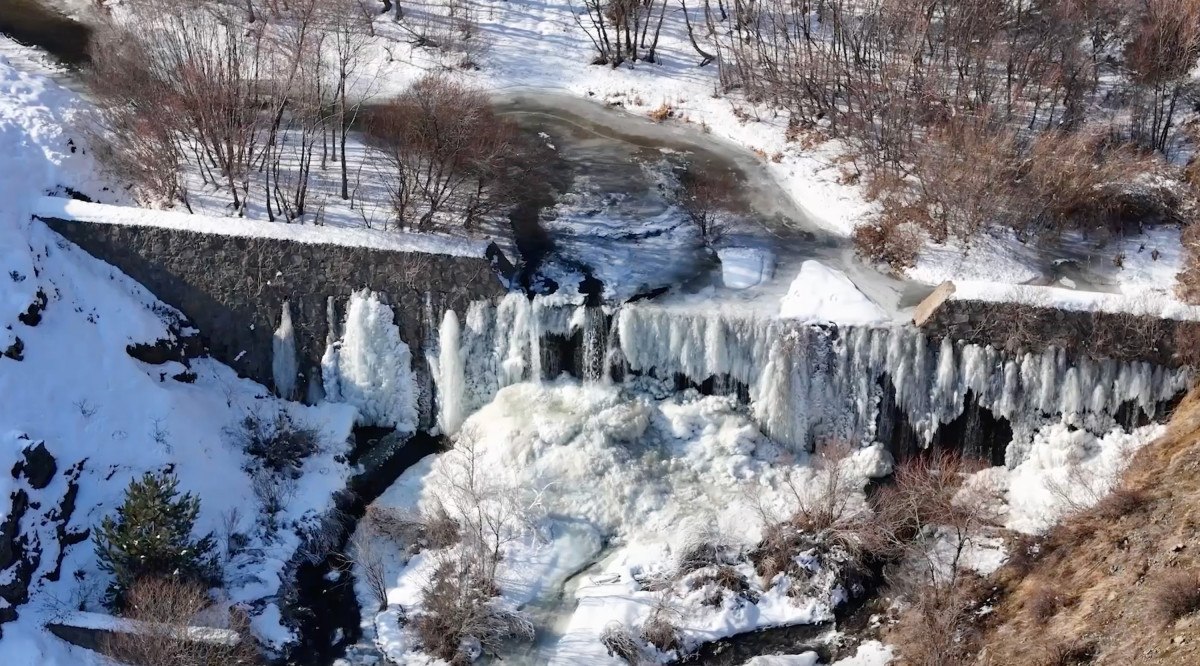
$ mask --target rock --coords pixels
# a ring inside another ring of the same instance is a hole
[[[38,325],[42,319],[41,312],[47,307],[48,299],[44,291],[39,289],[36,294],[34,303],[30,304],[25,313],[18,314],[18,320],[28,326],[33,327]]]
[[[914,310],[913,321],[916,326],[922,327],[935,315],[938,310],[954,293],[956,289],[953,282],[947,281],[942,283],[929,294]]]
[[[49,484],[57,470],[57,464],[55,459],[46,448],[44,442],[39,442],[32,446],[27,446],[23,452],[23,460],[19,461],[13,470],[14,478],[24,477],[33,489],[43,489]]]
[[[28,496],[24,490],[18,490],[11,495],[11,508],[5,521],[0,524],[0,571],[7,569],[21,556],[23,550],[17,540],[20,529],[20,522],[28,507]],[[0,588],[0,595],[3,595],[3,588]]]
[[[137,360],[152,365],[161,365],[173,361],[184,363],[184,355],[181,347],[171,340],[160,339],[152,344],[138,343],[127,345],[126,350],[128,355]]]
[[[0,355],[17,361],[21,361],[25,358],[23,356],[24,344],[20,337],[16,337],[14,342]]]

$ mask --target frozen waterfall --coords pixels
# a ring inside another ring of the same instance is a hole
[[[1034,429],[1052,419],[1092,430],[1111,428],[1122,408],[1136,407],[1152,418],[1159,406],[1186,388],[1191,372],[1144,363],[1070,358],[1058,348],[1015,356],[987,346],[929,340],[914,327],[838,327],[799,324],[782,320],[697,311],[647,302],[614,307],[586,307],[581,300],[560,296],[530,298],[514,292],[497,303],[472,303],[461,331],[447,314],[441,336],[441,355],[460,366],[448,375],[446,360],[440,361],[439,402],[452,413],[443,419],[444,429],[490,401],[498,388],[521,381],[552,379],[565,372],[585,381],[618,381],[627,375],[648,375],[717,392],[742,392],[756,421],[770,437],[800,449],[824,438],[878,439],[902,417],[919,442],[926,446],[943,426],[961,416],[970,403],[1008,421],[1014,433],[1008,461],[1018,460]]]

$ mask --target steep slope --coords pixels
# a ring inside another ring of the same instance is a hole
[[[98,569],[89,530],[116,507],[129,480],[146,471],[172,469],[179,477],[181,490],[194,493],[202,502],[197,531],[245,537],[244,547],[220,553],[228,603],[246,604],[259,637],[270,643],[282,635],[274,599],[284,582],[283,574],[306,533],[331,506],[333,493],[343,487],[349,471],[343,457],[355,412],[346,406],[303,407],[275,399],[260,385],[238,378],[232,370],[204,357],[188,359],[173,351],[189,332],[180,314],[112,267],[90,257],[29,216],[31,202],[47,192],[67,188],[107,202],[122,198],[98,178],[80,130],[86,119],[73,94],[44,77],[21,72],[0,55],[0,583],[0,664],[90,663],[94,656],[71,648],[45,632],[42,625],[81,610],[96,610],[108,577]],[[263,495],[254,482],[255,464],[240,447],[236,429],[248,415],[270,420],[283,413],[318,432],[322,452],[307,459],[283,509],[271,524],[263,520]],[[143,352],[136,360],[127,349],[140,345]]]
[[[1016,557],[997,573],[1001,599],[987,619],[977,664],[1041,663],[1048,664],[1200,664],[1200,613],[1200,534],[1200,392],[1193,391],[1178,408],[1165,435],[1138,452],[1118,489],[1099,504],[1062,522],[1034,545],[1028,557]]]

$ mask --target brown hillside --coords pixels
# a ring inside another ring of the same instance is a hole
[[[1029,557],[1016,556],[995,575],[1000,594],[993,613],[987,615],[976,663],[989,666],[1016,664],[1189,664],[1200,664],[1200,543],[1200,391],[1193,391],[1178,408],[1165,435],[1139,452],[1124,477],[1123,485],[1096,507],[1070,518],[1041,539],[1033,541]]]

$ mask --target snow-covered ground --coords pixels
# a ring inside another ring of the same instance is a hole
[[[222,536],[234,530],[247,536],[247,548],[221,557],[228,603],[249,603],[255,629],[268,643],[281,636],[277,609],[270,600],[281,588],[280,574],[301,543],[301,533],[332,506],[332,493],[343,487],[350,470],[338,460],[345,453],[355,410],[344,405],[302,406],[275,400],[263,386],[238,378],[232,370],[205,358],[191,361],[192,382],[176,380],[187,368],[175,361],[153,367],[128,356],[125,346],[170,338],[179,314],[111,267],[70,245],[31,216],[41,196],[67,186],[104,202],[127,203],[101,180],[77,130],[87,111],[75,95],[44,77],[23,73],[0,54],[0,349],[10,352],[0,359],[0,469],[11,470],[26,450],[42,441],[57,463],[57,475],[40,491],[14,479],[0,484],[6,512],[9,493],[23,488],[45,511],[58,504],[67,489],[67,475],[78,468],[76,508],[66,528],[71,533],[92,528],[119,504],[128,481],[146,471],[173,468],[182,490],[202,498],[197,530]],[[19,620],[2,626],[0,664],[89,664],[99,658],[66,645],[43,630],[43,623],[79,610],[96,610],[108,578],[99,571],[90,539],[61,552],[51,526],[37,523],[43,511],[31,511],[20,526],[43,550],[28,603],[18,606]],[[271,418],[285,412],[295,421],[317,430],[322,451],[307,460],[274,530],[262,522],[261,502],[252,489],[250,458],[239,448],[234,431],[247,415]],[[61,577],[44,579],[62,556]],[[15,48],[0,37],[6,53]]]

